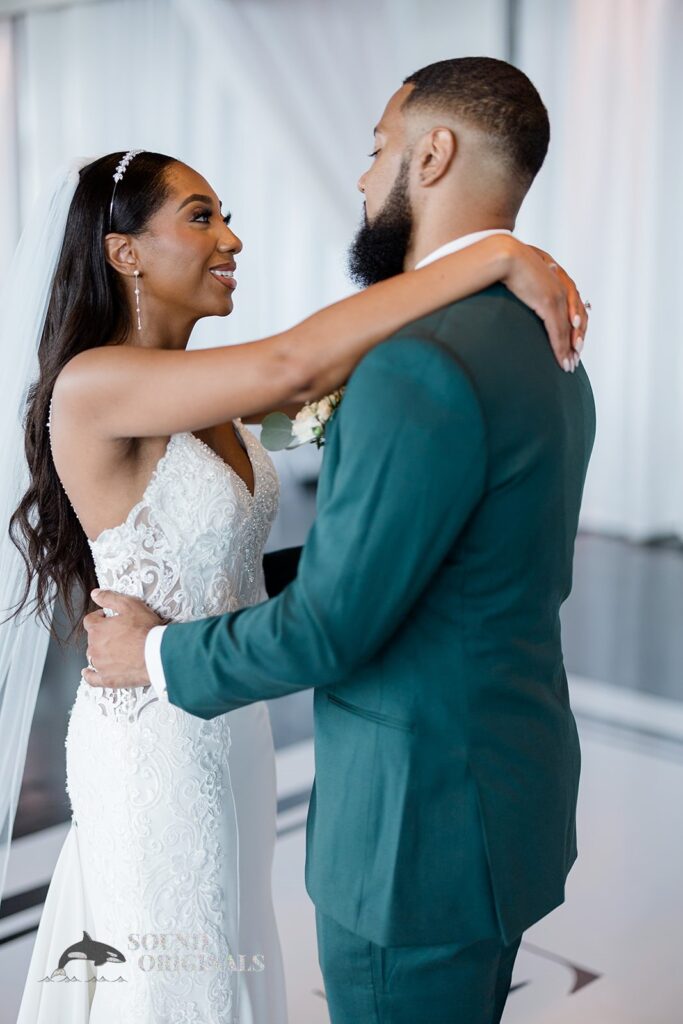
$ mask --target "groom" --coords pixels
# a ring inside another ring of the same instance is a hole
[[[316,909],[320,960],[333,1024],[492,1024],[501,1018],[521,933],[563,901],[565,880],[576,856],[575,820],[580,754],[562,657],[559,611],[571,588],[572,559],[582,491],[594,435],[594,405],[585,371],[567,375],[557,366],[540,320],[499,284],[405,328],[369,354],[358,367],[328,428],[316,519],[293,582],[275,598],[247,610],[153,630],[158,618],[137,600],[101,591],[97,603],[120,612],[119,617],[88,616],[89,652],[99,672],[85,677],[95,685],[155,684],[173,704],[205,719],[249,703],[314,687],[316,775],[308,822],[306,884]],[[412,75],[391,99],[376,130],[375,162],[360,180],[367,216],[352,249],[351,268],[357,280],[368,284],[469,245],[490,230],[509,230],[546,152],[549,134],[547,112],[529,79],[511,65],[485,57],[438,62]]]

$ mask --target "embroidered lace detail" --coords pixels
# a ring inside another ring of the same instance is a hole
[[[96,1000],[114,999],[118,1018],[127,1022],[236,1024],[239,974],[229,969],[199,969],[200,951],[225,965],[237,952],[239,883],[236,826],[228,759],[230,735],[227,715],[205,722],[155,698],[151,687],[116,690],[94,688],[81,681],[70,719],[67,740],[67,782],[86,880],[99,937],[124,952],[128,962],[120,967],[128,985],[97,986]],[[254,496],[240,478],[212,449],[190,432],[172,435],[142,497],[122,524],[106,530],[90,543],[100,587],[139,597],[167,620],[182,621],[219,614],[260,602],[266,597],[261,566],[263,550],[277,508],[279,488],[274,465],[255,437],[237,422],[254,469]],[[200,940],[204,950],[192,951],[194,970],[159,969],[159,956],[183,956],[182,948],[129,951],[129,936],[172,934]],[[141,970],[138,958],[147,954],[155,969]]]
[[[261,566],[264,547],[278,506],[279,486],[276,471],[266,451],[246,428],[239,430],[252,463],[255,489],[253,497],[241,477],[206,444],[190,432],[172,435],[141,500],[133,507],[123,523],[103,531],[90,545],[100,587],[140,598],[166,620],[185,621],[233,611],[265,599]],[[156,700],[150,687],[112,690],[88,687],[88,692],[103,714],[118,714],[134,720],[150,702]]]

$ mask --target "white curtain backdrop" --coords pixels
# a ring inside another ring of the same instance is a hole
[[[94,154],[136,147],[161,150],[184,159],[206,175],[233,214],[233,226],[244,242],[236,309],[229,321],[198,325],[197,336],[205,341],[244,340],[282,327],[350,291],[344,268],[344,252],[357,224],[362,204],[355,187],[372,144],[372,130],[389,96],[403,78],[424,63],[453,54],[484,52],[504,56],[506,0],[484,0],[476,5],[412,0],[244,0],[104,0],[31,13],[14,19],[13,44],[20,141],[14,169],[0,165],[2,193],[19,194],[21,219],[53,165],[68,154]],[[5,257],[15,233],[2,219],[0,249]],[[12,124],[2,118],[2,152]]]
[[[531,76],[549,107],[552,129],[551,150],[520,218],[519,233],[551,250],[573,273],[593,307],[585,360],[595,388],[598,413],[598,437],[584,497],[583,526],[636,538],[683,533],[683,308],[680,299],[680,240],[683,224],[683,135],[680,126],[680,101],[683,94],[683,4],[676,0],[522,0],[518,28],[518,64]]]
[[[106,0],[29,12],[0,22],[0,274],[16,241],[19,225],[52,166],[68,156],[139,147],[173,153],[204,173],[233,214],[233,226],[244,242],[235,313],[226,321],[199,324],[194,345],[250,339],[283,327],[349,291],[343,257],[362,210],[355,183],[366,165],[373,127],[389,95],[406,75],[431,60],[466,54],[507,55],[507,19],[511,7],[518,11],[516,60],[537,84],[549,108],[553,131],[551,151],[518,225],[518,235],[549,248],[573,273],[594,307],[586,359],[598,401],[599,433],[585,498],[584,526],[637,538],[683,532],[682,444],[683,332],[675,279],[683,197],[682,150],[677,104],[683,85],[683,5],[677,0],[484,0],[474,3],[445,0]]]

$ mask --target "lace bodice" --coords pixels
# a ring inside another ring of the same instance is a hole
[[[265,599],[262,568],[263,550],[277,509],[279,493],[277,473],[264,448],[239,420],[235,423],[250,458],[254,475],[253,497],[241,477],[198,437],[188,432],[173,434],[142,496],[122,524],[105,530],[90,544],[100,587],[140,598],[166,620],[186,621],[236,610]],[[113,706],[134,715],[149,698],[149,687],[114,690],[97,688],[89,690],[105,714]]]

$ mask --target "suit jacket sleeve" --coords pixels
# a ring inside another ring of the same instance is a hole
[[[402,338],[381,345],[364,359],[351,379],[340,407],[330,425],[326,456],[331,466],[323,469],[316,521],[303,551],[296,579],[276,598],[237,612],[167,627],[160,649],[171,702],[200,717],[209,718],[260,699],[279,697],[306,688],[336,684],[370,659],[391,637],[436,572],[483,493],[486,470],[485,427],[481,410],[470,380],[453,355],[432,341]]]

